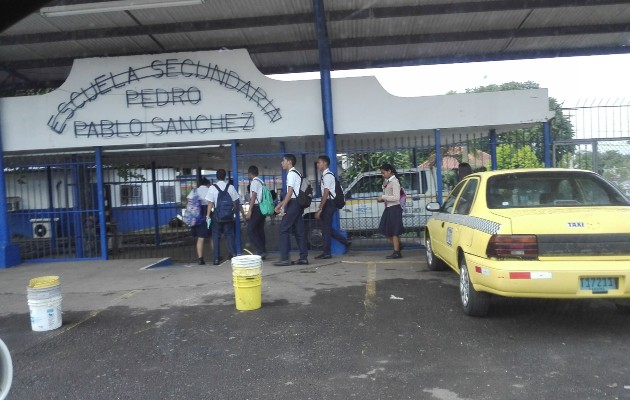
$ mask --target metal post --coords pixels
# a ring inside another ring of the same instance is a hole
[[[239,192],[238,162],[237,157],[237,146],[238,144],[236,140],[231,140],[231,150],[232,166],[233,178],[235,189]],[[235,242],[237,255],[240,255],[242,253],[242,249],[240,223],[240,192],[239,195],[239,204],[238,208],[235,213]]]
[[[418,151],[416,147],[415,146],[412,150],[412,155],[413,167],[416,168],[417,168],[419,164],[418,161]]]
[[[85,233],[89,233],[91,238],[95,238],[96,232],[84,232],[84,226],[81,217],[81,207],[79,177],[78,160],[75,154],[72,157],[72,175],[73,189],[72,193],[73,197],[73,221],[74,227],[75,253],[77,258],[84,258],[84,251],[83,240]]]
[[[489,141],[491,160],[491,170],[494,170],[493,171],[498,169],[497,152],[497,136],[496,131],[495,129],[491,129],[489,133]]]
[[[159,209],[157,189],[157,179],[156,162],[152,160],[151,165],[152,183],[152,187],[153,197],[152,195],[153,204],[154,228],[154,234],[156,247],[159,247],[161,243],[160,231],[159,216]]]
[[[550,128],[550,123],[551,122],[547,121],[543,123],[544,137],[544,160],[546,168],[552,168],[551,159],[551,154],[552,140]]]
[[[318,46],[318,53],[320,72],[322,106],[325,138],[325,153],[331,160],[329,168],[334,175],[337,176],[337,160],[336,139],[334,134],[331,77],[330,72],[332,68],[330,45],[328,37],[323,0],[313,0],[313,8],[314,12]],[[346,248],[333,239],[331,249],[332,254],[343,254]],[[335,213],[332,222],[333,229],[340,229],[339,213]]]
[[[50,242],[51,250],[57,248],[57,228],[55,219],[54,204],[53,186],[52,179],[52,170],[50,166],[47,166],[46,169],[47,185],[48,197],[48,215],[50,222],[50,230],[51,228],[50,237]]]
[[[20,250],[18,245],[10,243],[9,218],[6,200],[7,196],[5,179],[4,156],[2,141],[2,134],[0,130],[0,215],[4,218],[0,218],[0,269],[6,268],[17,265],[21,263]]]
[[[287,182],[287,172],[283,168],[281,172],[282,176],[282,186],[280,192],[277,194],[280,196],[279,199],[280,200],[284,199],[286,192],[285,193]],[[283,158],[285,153],[286,155],[286,146],[285,142],[281,141],[280,144],[281,151],[282,155]]]
[[[443,199],[443,191],[442,168],[441,141],[441,134],[440,129],[434,129],[435,149],[436,155],[435,159],[436,167],[436,175],[437,195],[436,199],[438,203],[442,203]]]
[[[108,248],[106,230],[106,222],[104,198],[104,185],[102,165],[102,147],[95,147],[96,166],[97,186],[97,198],[99,221],[99,230],[101,249],[101,259],[107,259],[108,255],[107,252]]]

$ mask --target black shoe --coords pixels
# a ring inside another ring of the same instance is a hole
[[[309,263],[307,259],[299,259],[298,261],[294,262],[294,264],[299,265],[308,265]]]
[[[206,264],[204,259],[202,258],[204,257],[200,257],[198,260],[198,265],[204,265]]]
[[[285,261],[281,261],[273,263],[274,266],[288,266],[292,265],[292,262],[289,260],[283,260]]]
[[[397,259],[402,258],[400,251],[394,251],[391,255],[384,257],[387,259]]]
[[[333,257],[329,254],[320,254],[320,255],[313,257],[316,259],[330,259]]]
[[[215,265],[219,265],[221,264],[223,260],[222,257],[218,257],[220,258],[215,259],[213,263]]]

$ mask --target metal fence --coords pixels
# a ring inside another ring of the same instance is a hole
[[[237,151],[238,172],[231,171],[232,161],[224,155],[211,159],[196,147],[186,149],[194,159],[195,169],[171,152],[126,152],[104,151],[102,159],[102,191],[98,190],[95,152],[23,156],[5,156],[5,172],[9,211],[8,216],[12,241],[19,244],[23,260],[49,260],[111,258],[146,258],[169,257],[178,262],[194,261],[197,257],[189,228],[181,222],[187,196],[201,175],[214,181],[216,167],[225,168],[237,187],[243,203],[247,204],[247,166],[256,164],[266,185],[282,199],[284,180],[280,162],[284,152],[297,155],[297,167],[311,182],[318,198],[321,178],[316,166],[317,157],[324,153],[323,140],[305,140],[280,147],[269,153],[255,153],[251,147]],[[498,169],[543,166],[544,152],[542,125],[498,135],[494,139],[489,132],[448,133],[441,136],[439,147],[435,142],[436,135],[413,133],[393,140],[389,135],[337,136],[337,175],[347,192],[347,206],[339,211],[341,227],[353,240],[353,247],[367,249],[388,249],[389,243],[377,230],[383,208],[375,199],[382,193],[381,163],[390,163],[397,169],[408,196],[404,218],[405,232],[401,239],[406,247],[422,246],[420,232],[428,216],[424,205],[437,199],[438,186],[443,187],[445,197],[459,179],[457,172],[460,163],[467,162],[473,170],[491,169],[491,154],[495,152]],[[552,147],[554,166],[590,169],[603,175],[630,195],[630,101],[609,102],[588,102],[562,110],[573,132],[571,140],[555,140]],[[306,234],[310,249],[317,252],[323,241],[320,222],[313,218],[317,202],[305,212]],[[279,221],[278,216],[267,219],[266,233],[269,252],[278,249]],[[243,248],[249,249],[251,245],[247,235],[245,221],[241,221],[240,231]],[[104,241],[100,236],[99,193],[103,195]],[[205,257],[211,260],[211,247],[208,243]],[[442,173],[436,176],[439,161]]]
[[[628,196],[630,192],[630,100],[625,99],[603,100],[583,100],[574,106],[563,108],[564,116],[569,120],[574,128],[573,140],[554,141],[554,165],[560,167],[575,168],[591,170],[600,174],[610,181]]]
[[[93,152],[80,154],[26,155],[5,157],[5,174],[8,205],[8,224],[12,242],[19,245],[22,259],[36,261],[59,260],[81,258],[100,258],[102,254],[99,241],[98,210],[95,182],[95,161]]]

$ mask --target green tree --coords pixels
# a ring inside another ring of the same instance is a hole
[[[497,147],[497,162],[499,170],[500,169],[533,168],[542,167],[543,165],[531,148],[526,146],[518,148],[510,144],[502,144]]]
[[[412,150],[399,150],[397,151],[379,151],[367,153],[355,153],[347,155],[348,168],[344,172],[344,180],[346,184],[350,182],[362,172],[374,171],[379,169],[383,163],[389,163],[397,169],[409,168],[413,167],[412,156]]]
[[[502,133],[498,135],[498,142],[504,144],[511,144],[518,148],[523,147],[531,147],[537,158],[542,163],[544,159],[544,135],[542,123],[536,126]],[[561,105],[555,98],[549,97],[549,109],[555,113],[550,125],[552,141],[565,140],[572,139],[574,134],[573,128],[571,123],[564,115],[562,111]],[[504,83],[499,85],[493,84],[470,89],[466,89],[466,93],[494,92],[499,91],[531,89],[540,89],[540,84],[531,81],[526,82],[512,82]],[[560,146],[556,148],[556,160],[563,160],[567,154],[572,154],[574,150],[573,146]]]

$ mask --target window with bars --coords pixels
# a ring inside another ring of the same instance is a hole
[[[142,204],[143,199],[142,192],[142,185],[121,185],[120,192],[121,201],[121,205],[135,205]]]

